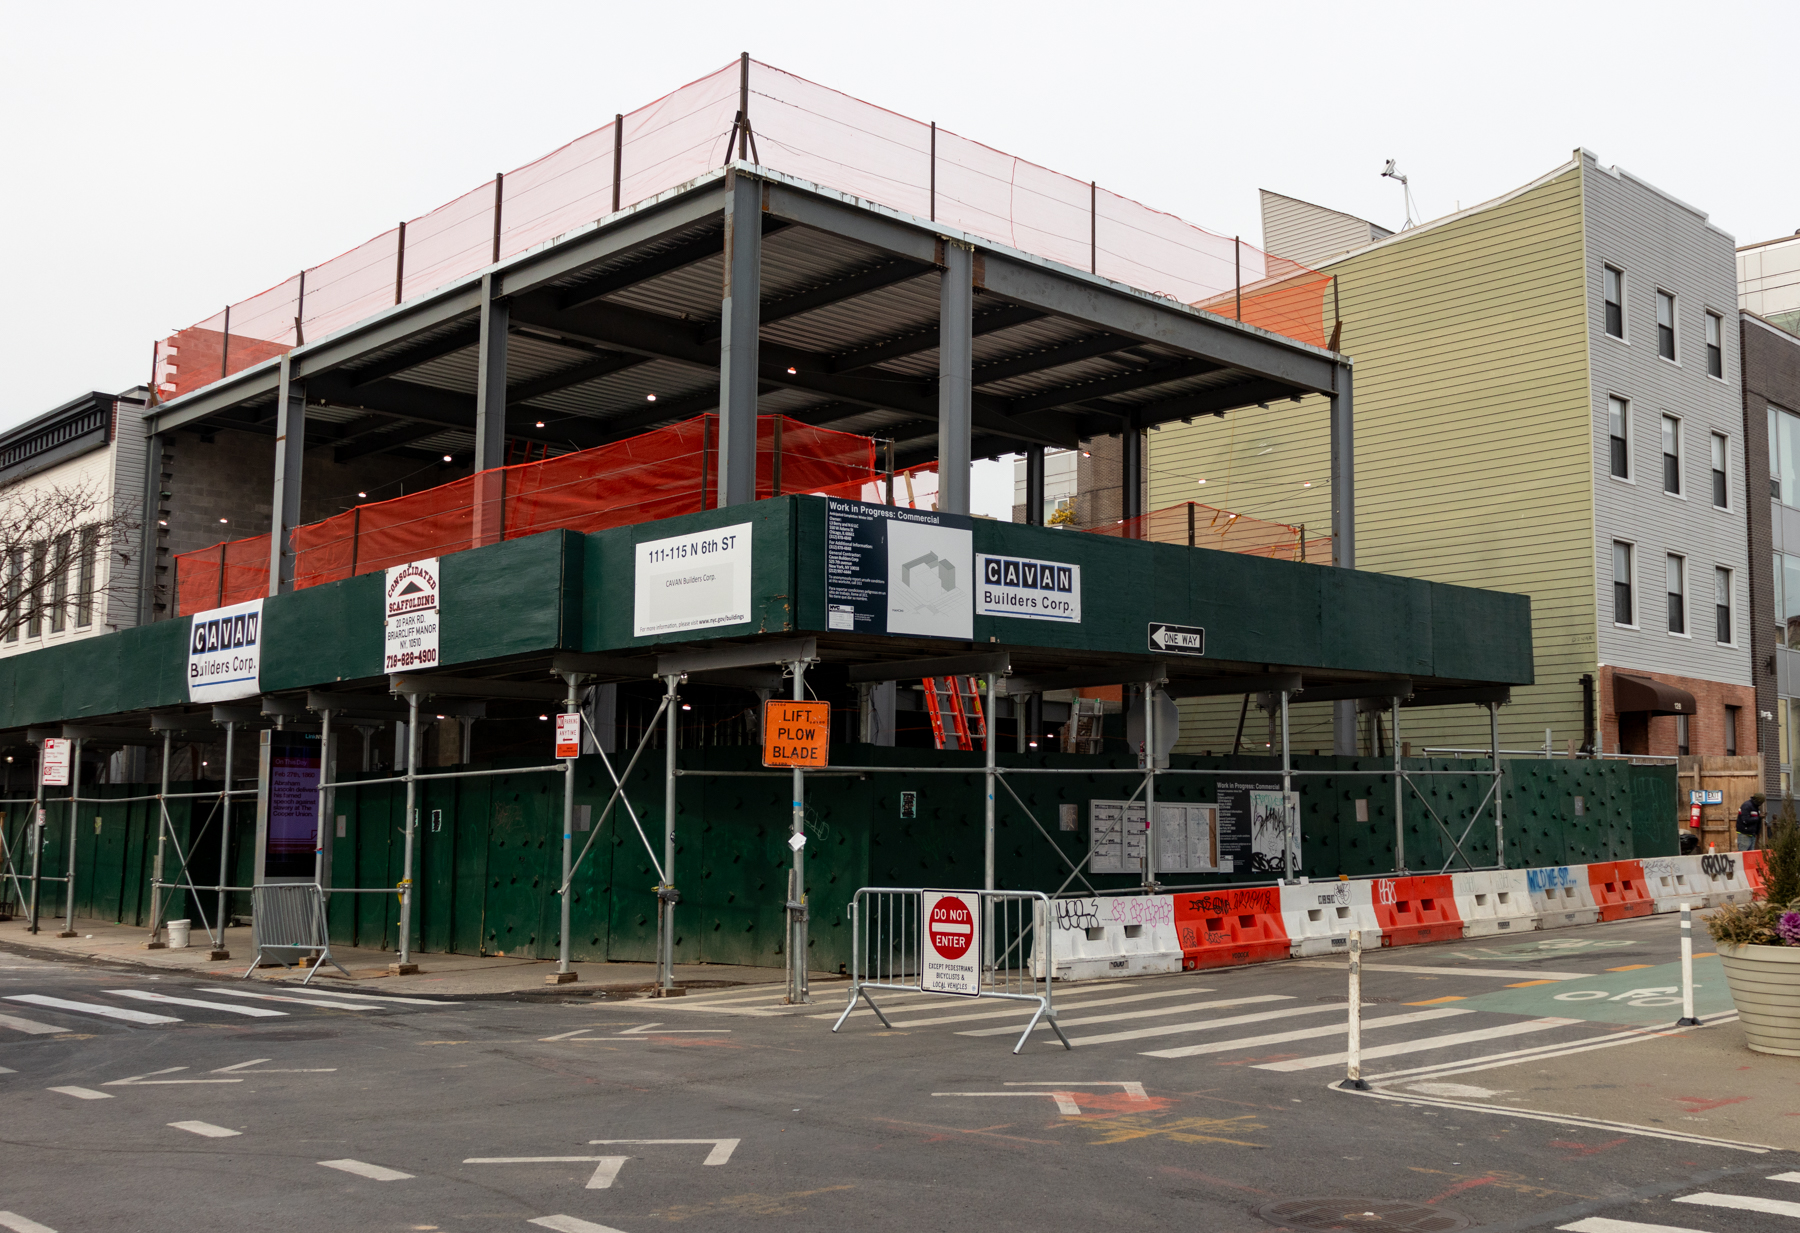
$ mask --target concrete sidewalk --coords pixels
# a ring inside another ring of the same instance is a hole
[[[313,980],[314,986],[385,983],[388,987],[449,996],[574,995],[644,996],[654,981],[653,963],[583,962],[572,964],[578,981],[549,986],[544,979],[555,971],[555,961],[508,957],[414,953],[419,972],[397,977],[388,970],[397,955],[385,950],[333,947],[332,956],[351,973],[350,981],[327,963]],[[202,975],[210,979],[241,976],[254,954],[249,928],[228,929],[225,940],[232,959],[212,961],[203,930],[194,933],[195,944],[185,949],[146,949],[147,929],[77,918],[74,938],[57,938],[62,921],[49,922],[34,936],[17,918],[0,924],[0,950],[46,958],[77,959],[129,965],[160,972]],[[782,969],[708,964],[680,964],[674,971],[679,987],[782,984],[786,979]],[[258,970],[257,979],[278,983],[296,983],[305,977],[306,969],[275,967]],[[808,978],[814,986],[848,979],[835,974],[814,973]]]

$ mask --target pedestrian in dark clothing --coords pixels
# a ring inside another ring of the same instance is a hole
[[[1735,829],[1738,837],[1737,850],[1742,851],[1757,850],[1761,845],[1765,798],[1763,794],[1757,793],[1741,804],[1736,818]]]

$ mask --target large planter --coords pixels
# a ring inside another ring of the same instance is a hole
[[[1800,1057],[1800,946],[1750,945],[1721,944],[1716,947],[1751,1050],[1766,1053]]]

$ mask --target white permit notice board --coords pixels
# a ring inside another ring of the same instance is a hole
[[[1157,803],[1159,828],[1156,872],[1219,872],[1218,806],[1210,805]],[[1090,800],[1090,871],[1097,874],[1141,874],[1146,843],[1145,822],[1146,814],[1144,802]]]
[[[922,950],[921,986],[925,991],[973,997],[980,994],[981,928],[979,893],[924,890],[921,894],[921,935],[925,941]]]
[[[752,548],[752,524],[747,522],[635,545],[634,637],[652,637],[668,633],[746,623],[751,620]]]

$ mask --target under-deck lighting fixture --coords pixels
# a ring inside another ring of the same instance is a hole
[[[546,426],[545,421],[539,420],[535,422],[535,427],[541,429]]]
[[[366,491],[359,491],[357,495],[358,495],[359,499],[366,499],[368,495]]]
[[[443,461],[446,463],[452,462],[452,455],[446,453],[443,457]]]
[[[788,374],[793,375],[797,375],[797,367],[789,366],[786,370]]]
[[[228,518],[222,517],[218,520],[222,524],[228,523]]]
[[[1204,477],[1197,479],[1197,485],[1204,485],[1208,482]]]
[[[681,709],[684,711],[691,711],[692,709],[691,704],[687,704],[683,703]]]
[[[647,401],[653,402],[657,400],[657,395],[653,393],[647,395]]]
[[[542,721],[548,721],[548,714],[540,714],[539,718],[541,722]]]
[[[1309,488],[1313,486],[1313,484],[1310,480],[1302,483],[1302,488]]]

